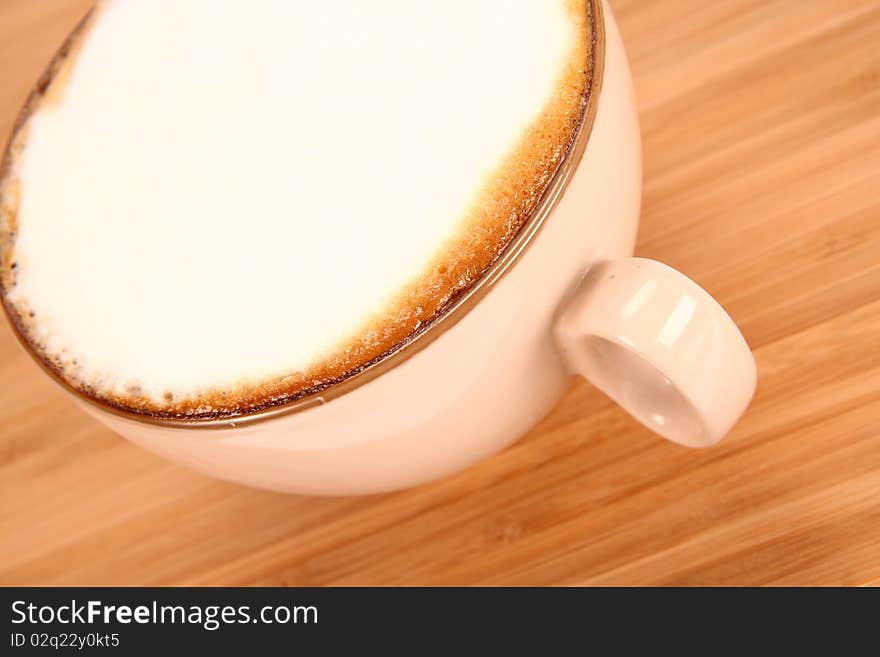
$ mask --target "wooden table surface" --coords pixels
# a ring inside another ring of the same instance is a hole
[[[617,0],[614,4],[632,64],[642,120],[645,164],[644,215],[637,252],[678,267],[711,291],[736,318],[755,351],[760,371],[757,396],[743,420],[719,447],[688,451],[652,436],[587,384],[576,384],[549,417],[513,448],[452,478],[405,492],[361,498],[309,498],[268,493],[218,482],[172,465],[119,439],[77,410],[17,347],[5,323],[0,331],[0,584],[218,584],[222,585],[453,584],[880,585],[880,3],[876,0]],[[0,134],[8,134],[14,115],[51,53],[90,0],[0,0]]]

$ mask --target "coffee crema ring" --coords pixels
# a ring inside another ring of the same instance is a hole
[[[66,348],[54,349],[41,339],[41,313],[29,306],[27,297],[15,298],[16,278],[19,269],[15,248],[21,198],[21,181],[16,177],[17,165],[27,145],[30,117],[48,104],[61,104],[79,55],[100,10],[89,14],[61,49],[21,113],[0,169],[0,279],[4,307],[24,344],[56,379],[93,401],[125,413],[161,420],[202,421],[229,420],[291,405],[321,401],[374,373],[378,366],[426,344],[429,332],[437,333],[440,324],[448,325],[451,311],[461,309],[494,274],[499,276],[540,224],[536,221],[539,208],[546,211],[568,179],[562,165],[576,154],[576,143],[585,141],[598,79],[596,48],[596,9],[592,3],[569,1],[566,6],[582,37],[570,55],[550,102],[522,135],[517,145],[479,191],[457,231],[415,279],[395,294],[394,298],[314,364],[261,380],[246,380],[189,393],[172,390],[147,391],[137,380],[105,390],[81,368],[83,359]]]

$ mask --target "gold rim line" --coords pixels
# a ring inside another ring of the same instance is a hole
[[[78,399],[116,417],[139,423],[172,428],[203,429],[230,429],[248,426],[319,406],[346,394],[395,368],[426,347],[465,316],[511,268],[535,238],[567,188],[584,155],[593,127],[603,80],[606,43],[602,0],[588,0],[587,5],[590,13],[591,45],[590,77],[587,89],[585,107],[568,150],[535,208],[518,233],[480,278],[452,302],[448,309],[423,331],[409,337],[373,363],[328,388],[291,401],[237,416],[222,418],[161,418],[124,409],[92,396],[72,385],[34,348],[24,334],[8,301],[0,278],[0,304],[20,345],[58,385]],[[62,44],[20,111],[15,122],[0,164],[0,180],[4,179],[11,165],[13,143],[52,80],[56,65],[62,61],[78,34],[88,23],[94,10],[90,10]]]

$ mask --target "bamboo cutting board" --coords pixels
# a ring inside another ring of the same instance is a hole
[[[405,492],[362,498],[307,498],[261,492],[210,480],[159,459],[117,438],[75,408],[18,348],[5,324],[0,329],[0,584],[212,584],[216,585],[457,584],[547,585],[556,584],[807,584],[880,585],[880,3],[876,0],[616,0],[615,8],[631,59],[642,120],[645,164],[644,215],[637,252],[680,268],[713,293],[735,317],[755,350],[761,376],[755,401],[743,420],[719,447],[701,451],[679,448],[654,437],[587,384],[576,384],[552,414],[515,447],[452,478]],[[0,0],[0,133],[5,139],[18,108],[54,49],[87,7],[89,0]]]

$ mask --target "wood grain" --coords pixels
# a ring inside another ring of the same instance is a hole
[[[640,106],[645,153],[644,213],[638,251],[685,271],[715,294],[736,318],[756,351],[761,379],[754,405],[720,447],[694,452],[660,441],[587,385],[576,385],[548,418],[513,448],[444,482],[382,497],[328,499],[275,495],[213,481],[171,465],[124,442],[75,409],[19,350],[5,325],[0,337],[0,584],[461,584],[880,585],[880,49],[880,4],[875,0],[732,0],[713,4],[701,0],[613,1],[631,59]],[[19,105],[57,44],[88,6],[89,0],[0,0],[0,133],[7,134]]]

